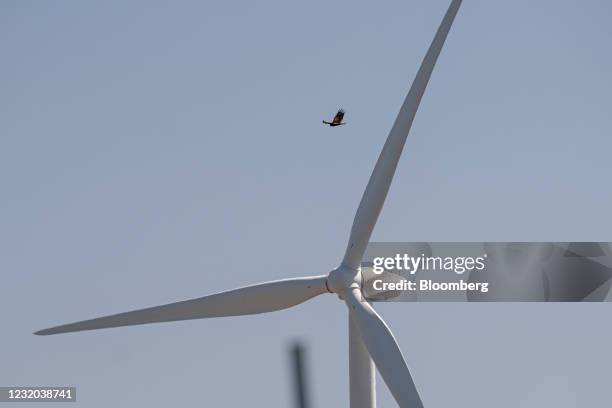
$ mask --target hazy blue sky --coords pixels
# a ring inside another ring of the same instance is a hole
[[[0,2],[0,183],[2,194],[0,202],[0,385],[77,385],[82,407],[193,407],[288,406],[290,395],[286,344],[296,337],[307,341],[316,408],[348,405],[346,307],[330,294],[291,310],[260,316],[175,323],[40,338],[30,332],[55,324],[184,299],[263,280],[329,272],[341,259],[356,206],[390,126],[449,2],[445,0],[404,1],[114,2],[6,1]],[[507,240],[612,240],[611,136],[612,6],[608,1],[464,1],[426,93],[373,239],[381,241]],[[610,305],[491,304],[390,304],[376,306],[398,337],[427,407],[601,407],[609,405],[612,364]],[[331,129],[320,124],[341,106],[347,111],[345,127]],[[379,382],[379,406],[393,406],[387,388]]]

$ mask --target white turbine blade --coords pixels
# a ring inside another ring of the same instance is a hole
[[[363,195],[354,219],[343,264],[356,270],[359,266],[389,189],[408,134],[435,64],[462,0],[453,0],[444,18],[424,59],[385,143]]]
[[[345,292],[345,300],[348,305],[352,320],[356,325],[375,364],[395,399],[401,408],[423,408],[422,402],[400,349],[393,335],[387,325],[371,306],[366,302],[362,302],[359,288],[351,288]]]
[[[241,288],[190,300],[92,319],[50,328],[35,332],[38,335],[47,335],[79,331],[154,323],[216,317],[244,315],[269,312],[292,307],[320,294],[327,293],[326,276],[315,276],[274,281]]]
[[[375,367],[361,336],[355,323],[349,313],[349,368],[350,390],[350,408],[376,408],[375,375]]]

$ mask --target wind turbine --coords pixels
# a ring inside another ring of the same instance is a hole
[[[385,143],[363,195],[355,216],[343,260],[337,268],[325,275],[295,278],[268,282],[185,301],[92,319],[45,329],[34,334],[43,335],[161,322],[264,313],[288,308],[325,293],[334,293],[347,304],[349,312],[349,354],[350,408],[375,408],[375,378],[374,363],[398,404],[403,408],[423,408],[422,402],[400,349],[390,329],[369,303],[362,298],[362,280],[360,265],[365,250],[385,200],[412,123],[436,62],[457,12],[461,4],[461,0],[452,1],[425,56]]]

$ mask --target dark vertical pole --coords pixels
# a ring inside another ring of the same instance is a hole
[[[309,408],[309,403],[307,395],[307,387],[305,375],[304,350],[302,345],[300,343],[296,343],[291,347],[292,363],[292,367],[294,382],[295,406],[297,408]]]

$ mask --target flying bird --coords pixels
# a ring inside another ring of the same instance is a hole
[[[323,120],[323,124],[326,124],[332,127],[343,125],[347,124],[343,122],[342,121],[345,113],[344,110],[340,109],[336,114],[333,119],[332,122],[330,122]]]

